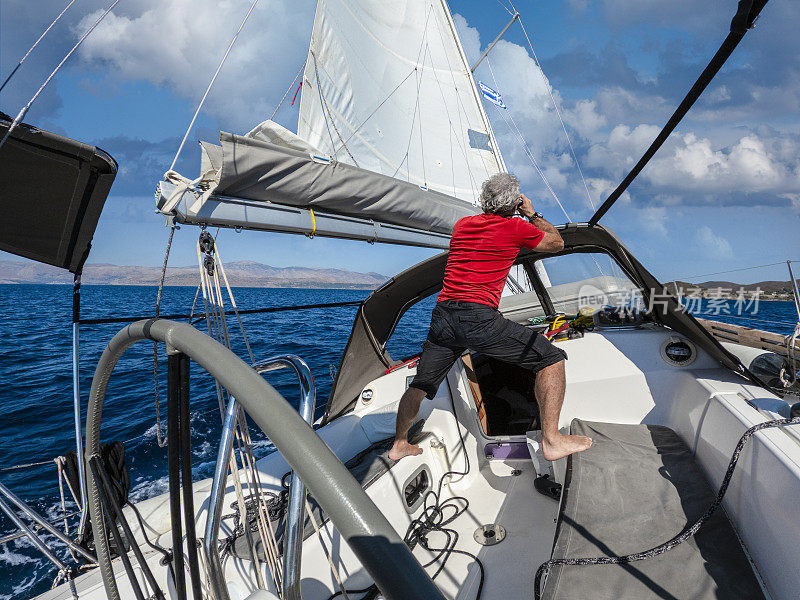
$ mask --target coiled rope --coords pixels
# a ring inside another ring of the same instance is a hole
[[[627,564],[655,557],[665,553],[677,546],[696,534],[700,527],[708,520],[721,504],[729,485],[743,448],[754,434],[765,429],[795,425],[800,425],[800,416],[795,418],[771,420],[756,425],[748,429],[742,436],[736,446],[732,455],[722,483],[715,498],[703,515],[690,526],[686,527],[683,531],[666,542],[647,550],[622,556],[615,556],[584,558],[565,558],[551,559],[542,564],[537,570],[535,580],[535,599],[540,600],[542,591],[541,586],[543,580],[553,566],[564,565],[570,566]]]

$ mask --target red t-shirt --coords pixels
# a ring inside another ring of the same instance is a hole
[[[497,308],[508,273],[521,247],[536,248],[545,233],[525,219],[485,214],[461,218],[455,225],[450,244],[450,250],[445,272],[443,288],[438,297],[438,301],[457,300],[484,304]]]

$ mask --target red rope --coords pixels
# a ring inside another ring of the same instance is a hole
[[[300,90],[302,85],[302,81],[301,81],[298,86],[293,98],[292,103],[291,101],[291,106],[293,106]]]
[[[570,327],[570,323],[565,323],[565,324],[561,326],[554,330],[546,332],[544,335],[549,339],[551,339],[557,335]]]

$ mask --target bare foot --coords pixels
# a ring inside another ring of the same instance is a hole
[[[552,461],[562,458],[571,454],[585,450],[591,447],[592,441],[590,437],[575,435],[564,435],[559,433],[556,438],[548,439],[543,439],[542,449],[545,460]]]
[[[399,460],[407,456],[415,456],[420,454],[424,451],[419,446],[411,444],[405,440],[395,440],[393,447],[390,450],[388,454],[389,458],[393,460]]]

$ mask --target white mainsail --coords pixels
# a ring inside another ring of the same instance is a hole
[[[483,180],[505,167],[445,0],[319,0],[304,77],[297,136],[272,121],[263,122],[245,136],[221,132],[219,145],[203,143],[202,174],[194,181],[171,172],[159,188],[156,201],[160,211],[183,222],[366,240],[446,249],[453,226],[459,218],[480,212],[476,205]]]
[[[445,0],[319,0],[302,86],[298,136],[337,160],[447,194],[474,203],[479,195],[480,185],[488,176],[504,169],[503,161],[470,71]]]

